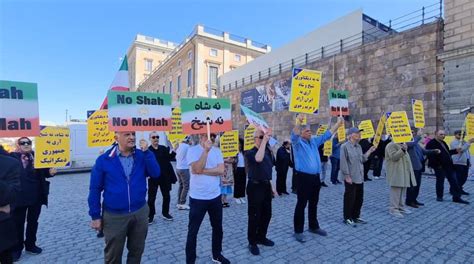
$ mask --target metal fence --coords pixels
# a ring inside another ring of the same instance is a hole
[[[335,55],[365,44],[374,41],[420,26],[437,21],[442,18],[443,13],[442,0],[435,3],[399,17],[383,23],[378,22],[378,25],[370,29],[346,38],[340,40],[334,43],[306,53],[302,55],[260,71],[238,80],[228,83],[222,85],[220,90],[224,92],[239,88],[251,83],[263,80],[290,70],[296,67],[302,67],[315,61]],[[386,32],[386,34],[379,34],[382,32]]]

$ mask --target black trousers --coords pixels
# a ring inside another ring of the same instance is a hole
[[[16,207],[13,212],[13,218],[15,222],[16,229],[17,235],[17,245],[13,247],[12,251],[21,251],[25,247],[30,248],[36,245],[38,225],[38,221],[41,211],[42,205],[40,203],[30,206]],[[26,222],[26,234],[25,231],[25,220]]]
[[[155,179],[148,179],[148,201],[147,201],[149,209],[149,219],[153,219],[156,213],[155,203],[158,189],[159,186],[160,188],[163,198],[162,209],[162,215],[167,215],[169,214],[170,202],[170,196],[171,184],[165,184]]]
[[[344,198],[344,202],[343,209],[344,219],[355,219],[360,218],[362,203],[363,205],[363,199],[364,185],[363,183],[359,184],[354,183],[350,184],[344,181],[345,187]]]
[[[293,170],[292,177],[292,184],[291,188],[293,192],[296,192],[297,190],[297,178],[298,180],[297,172],[294,168]]]
[[[376,177],[380,177],[381,175],[383,164],[384,157],[378,157],[373,159],[373,163],[374,167],[373,168],[373,176]]]
[[[12,247],[16,245],[17,239],[16,228],[14,220],[11,218],[9,218],[0,222],[0,264],[8,264],[13,263],[12,254]]]
[[[246,175],[245,168],[243,167],[237,167],[235,171],[234,178],[234,198],[241,198],[245,197],[246,179]]]
[[[208,213],[212,229],[212,253],[214,258],[221,254],[222,250],[223,231],[222,224],[222,208],[221,195],[211,200],[201,200],[190,198],[190,206],[188,230],[186,245],[186,263],[191,264],[195,263],[196,257],[196,247],[198,231],[206,213]]]
[[[334,158],[335,157],[330,157],[331,165],[331,181],[332,183],[336,183],[338,179],[338,175],[340,168],[340,159]]]
[[[421,182],[421,178],[422,174],[421,170],[414,170],[414,173],[416,181],[416,186],[412,186],[407,189],[406,200],[406,204],[408,205],[413,204],[417,202],[417,196],[418,198]]]
[[[280,168],[275,172],[277,172],[276,179],[276,190],[278,194],[285,193],[287,192],[286,182],[287,180],[287,175],[289,167],[284,167],[286,168]]]
[[[9,264],[13,263],[13,261],[12,254],[10,250],[7,250],[0,252],[0,264]]]
[[[254,245],[259,241],[262,241],[266,239],[269,224],[271,219],[272,213],[272,189],[270,181],[264,182],[257,182],[253,180],[249,180],[247,186],[248,208],[248,238],[249,244]]]
[[[433,169],[435,170],[436,180],[436,192],[437,198],[443,198],[444,188],[444,182],[445,178],[447,179],[450,185],[450,192],[454,199],[455,198],[459,198],[460,196],[461,190],[457,182],[456,177],[456,173],[453,168],[451,168],[447,169],[442,167],[440,167]]]
[[[304,228],[305,209],[308,204],[308,220],[310,229],[319,229],[320,227],[317,218],[317,207],[319,199],[319,195],[321,186],[320,175],[316,174],[313,175],[300,172],[297,172],[298,176],[297,187],[297,203],[295,208],[294,217],[294,233],[302,233]]]
[[[372,160],[370,159],[368,160],[364,163],[363,162],[364,174],[364,180],[370,179],[368,177],[368,172],[369,172]]]
[[[455,164],[454,167],[455,167],[456,175],[458,177],[456,177],[458,184],[462,191],[464,185],[466,182],[468,177],[469,171],[469,166],[465,165],[459,165]]]

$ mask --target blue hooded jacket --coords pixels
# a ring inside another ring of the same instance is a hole
[[[93,220],[100,219],[102,209],[109,212],[117,214],[127,214],[136,211],[144,206],[146,202],[146,197],[147,185],[146,180],[147,176],[157,179],[160,175],[160,168],[152,152],[148,150],[144,152],[140,150],[136,149],[133,154],[134,161],[132,171],[128,181],[118,155],[118,147],[116,146],[98,157],[91,173],[89,195],[88,199],[89,207],[89,214]],[[102,207],[100,196],[103,191],[103,198]]]

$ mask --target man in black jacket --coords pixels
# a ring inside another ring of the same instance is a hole
[[[276,188],[278,195],[286,194],[286,195],[290,194],[287,191],[286,185],[287,175],[289,167],[292,167],[290,155],[290,151],[291,143],[288,141],[284,141],[282,146],[278,149],[277,153],[276,162],[276,170],[277,174],[276,178]]]
[[[444,183],[444,179],[447,178],[451,188],[451,193],[453,197],[453,202],[467,204],[469,204],[469,202],[462,199],[461,196],[461,190],[456,180],[454,164],[451,155],[457,154],[461,151],[458,149],[450,150],[448,145],[444,142],[445,134],[445,130],[438,130],[435,134],[435,138],[431,140],[426,146],[426,150],[440,149],[441,153],[437,155],[432,155],[428,157],[429,160],[428,165],[435,170],[436,180],[436,189],[437,201],[443,201]]]
[[[368,173],[370,169],[372,161],[373,161],[373,154],[368,157],[367,161],[363,163],[364,173],[364,181],[373,181],[368,177]],[[359,141],[359,145],[361,146],[363,154],[365,154],[373,145],[369,139],[362,139]]]
[[[12,212],[16,196],[20,189],[20,176],[21,170],[20,163],[15,159],[9,156],[7,152],[0,146],[0,169],[0,263],[13,263],[11,248],[16,245],[17,239],[15,224],[10,214]]]
[[[156,132],[152,132],[149,137],[150,139],[151,145],[148,149],[154,154],[161,170],[161,175],[159,179],[148,178],[148,195],[149,217],[149,224],[153,224],[155,213],[156,215],[155,202],[158,188],[159,186],[163,197],[162,212],[162,218],[171,222],[173,219],[169,212],[170,204],[170,192],[173,184],[177,182],[177,178],[171,163],[175,158],[176,153],[168,147],[159,144],[159,137]]]

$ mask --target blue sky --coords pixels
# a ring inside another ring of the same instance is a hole
[[[379,0],[307,0],[265,1],[253,0],[233,1],[211,0],[194,1],[94,0],[43,0],[0,0],[0,79],[38,83],[39,91],[40,120],[61,123],[65,122],[66,108],[72,118],[86,119],[86,110],[95,109],[99,107],[114,76],[120,65],[120,58],[125,54],[135,35],[139,33],[175,42],[181,42],[192,30],[195,24],[202,24],[271,45],[274,49],[360,7],[368,15],[380,21],[385,22],[437,2],[437,0],[399,0],[395,1]]]

